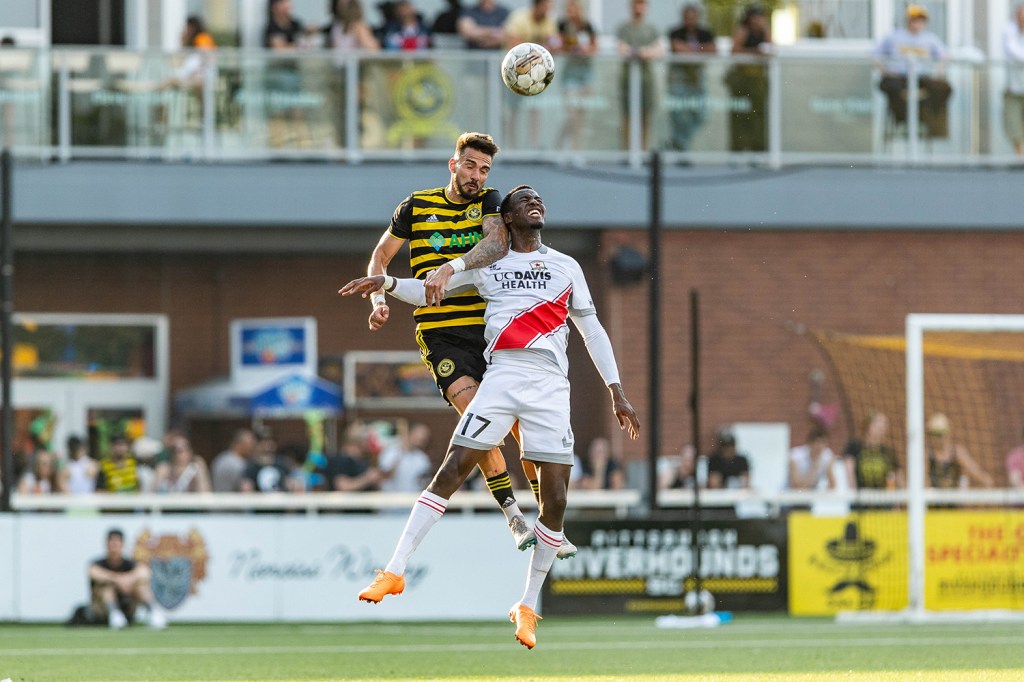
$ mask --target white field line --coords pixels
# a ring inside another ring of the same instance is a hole
[[[450,644],[353,645],[216,646],[156,647],[152,646],[131,648],[114,647],[40,648],[3,649],[4,656],[33,656],[70,657],[93,656],[213,655],[367,654],[408,654],[504,651],[508,649],[508,643],[479,643],[466,642]],[[615,649],[671,650],[783,648],[820,648],[824,642],[821,638],[694,640],[606,642],[574,642],[542,641],[544,650],[602,650]],[[1014,636],[992,636],[966,637],[962,635],[900,638],[859,638],[828,641],[829,646],[840,648],[925,646],[1004,645],[1024,645],[1024,633]]]

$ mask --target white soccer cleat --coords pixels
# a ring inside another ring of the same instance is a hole
[[[518,550],[523,551],[536,544],[536,537],[534,531],[527,523],[523,515],[518,515],[513,517],[509,523],[509,526]]]
[[[128,620],[125,614],[119,609],[115,609],[110,612],[108,619],[109,628],[118,630],[127,627],[128,623]]]
[[[559,559],[566,559],[574,557],[578,553],[578,548],[563,535],[562,543],[556,553],[556,557]]]

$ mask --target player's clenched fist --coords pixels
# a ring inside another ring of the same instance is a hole
[[[381,288],[384,283],[384,275],[378,275],[359,278],[351,281],[342,287],[338,293],[343,296],[348,296],[358,294],[366,298]],[[369,328],[373,331],[379,330],[389,319],[389,308],[381,295],[381,300],[376,301],[368,320]]]

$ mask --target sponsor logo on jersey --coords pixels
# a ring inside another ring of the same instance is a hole
[[[438,363],[436,370],[438,375],[445,378],[451,375],[455,370],[455,363],[451,359],[445,358]]]
[[[543,261],[533,261],[529,263],[532,271],[547,271],[546,265]]]
[[[438,232],[434,232],[428,239],[428,241],[435,251],[439,251],[443,247],[445,243],[445,237]]]
[[[552,278],[552,273],[545,268],[543,269],[533,269],[526,271],[510,271],[494,272],[492,275],[495,281],[499,283],[502,289],[546,289],[548,283]]]
[[[480,204],[473,204],[468,210],[466,214],[467,218],[474,221],[478,220],[482,217],[482,212]]]

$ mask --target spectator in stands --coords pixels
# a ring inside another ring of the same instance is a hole
[[[926,453],[928,468],[929,485],[934,488],[957,488],[968,487],[972,480],[984,487],[992,487],[994,483],[992,476],[982,469],[969,453],[966,447],[952,439],[950,423],[945,414],[935,413],[929,418],[926,428]]]
[[[341,53],[359,50],[364,51],[376,51],[380,49],[380,44],[369,24],[365,19],[364,9],[360,0],[336,0],[332,5],[332,17],[330,22],[322,28],[324,47]]]
[[[566,103],[565,117],[559,138],[565,146],[575,150],[583,149],[586,130],[585,112],[585,99],[591,95],[592,72],[592,56],[597,52],[597,42],[595,30],[585,14],[581,0],[567,0],[564,17],[558,24],[559,38],[562,51],[568,55],[560,66],[559,80]]]
[[[383,45],[386,50],[409,52],[423,50],[430,47],[430,36],[429,31],[416,9],[409,0],[401,0],[394,5],[394,19],[386,24],[383,31]]]
[[[766,115],[768,87],[767,68],[764,63],[744,63],[733,64],[726,73],[725,82],[733,99],[730,121],[730,150],[759,152],[767,149]],[[741,21],[733,33],[731,52],[735,55],[762,56],[770,50],[772,42],[766,9],[759,5],[751,5],[746,8]]]
[[[78,436],[73,435],[68,437],[66,444],[67,450],[67,458],[61,470],[65,480],[64,485],[66,492],[73,494],[92,494],[95,490],[98,471],[98,466],[96,461],[88,455],[87,444]]]
[[[291,482],[291,470],[278,459],[277,445],[270,431],[264,428],[259,431],[253,456],[245,468],[240,484],[240,492],[283,492],[291,490],[288,486]]]
[[[887,442],[889,421],[886,415],[878,412],[871,412],[865,420],[863,438],[850,440],[844,448],[843,453],[846,462],[847,479],[851,486],[861,489],[893,489],[902,484],[899,462],[893,449]]]
[[[1015,153],[1019,156],[1024,156],[1024,4],[1019,4],[1015,9],[1014,18],[1004,29],[1002,38],[1003,56],[1007,63],[1007,84],[1003,99],[1004,108],[1003,115],[1004,129],[1013,144]]]
[[[155,491],[155,473],[156,459],[163,449],[163,444],[160,440],[146,436],[141,436],[132,443],[132,451],[137,461],[137,475],[139,492],[148,493]]]
[[[685,489],[692,490],[698,479],[696,448],[691,444],[685,444],[677,457],[664,457],[664,465],[660,467],[658,483],[659,489]]]
[[[947,102],[951,94],[951,89],[947,81],[938,74],[938,64],[946,58],[947,52],[945,45],[937,35],[927,30],[928,12],[922,5],[909,5],[906,11],[906,28],[898,28],[884,38],[874,52],[882,75],[879,87],[886,95],[890,114],[896,123],[905,123],[907,119],[907,95],[909,60],[914,59],[918,75],[919,93],[919,117],[930,137],[944,137],[948,136]]]
[[[726,488],[733,489],[745,489],[749,487],[749,462],[747,457],[737,452],[735,437],[728,429],[719,432],[716,438],[716,445],[708,457],[708,478],[707,487],[714,489]]]
[[[96,491],[115,493],[138,492],[139,486],[137,461],[131,453],[131,447],[128,437],[122,434],[118,434],[111,437],[109,456],[100,461],[96,482]]]
[[[253,454],[256,444],[255,436],[251,430],[243,428],[235,432],[229,448],[215,457],[211,465],[211,471],[212,487],[214,492],[238,492],[241,487],[241,481],[249,461]]]
[[[808,434],[806,443],[792,448],[789,454],[789,471],[787,488],[791,490],[824,490],[836,488],[836,480],[833,468],[836,458],[829,446],[828,434],[820,425],[815,425]]]
[[[585,483],[582,487],[594,490],[615,490],[624,489],[626,485],[625,471],[621,455],[613,452],[609,440],[603,437],[599,437],[590,442],[584,464],[584,475]]]
[[[208,471],[205,461],[194,453],[190,441],[186,438],[180,436],[175,439],[171,447],[169,460],[157,463],[155,491],[161,493],[207,493],[211,491],[211,485]]]
[[[551,0],[532,0],[530,6],[517,9],[510,13],[504,25],[505,41],[505,46],[509,48],[523,42],[532,42],[544,46],[554,53],[560,49],[560,36],[557,23],[551,11]]]
[[[1021,444],[1011,450],[1006,457],[1006,469],[1008,484],[1011,488],[1024,488],[1024,433],[1022,433],[1022,440]]]
[[[308,46],[306,40],[308,35],[317,32],[316,26],[307,28],[303,22],[292,15],[292,0],[269,0],[268,11],[268,19],[263,31],[263,47],[279,51],[289,51]]]
[[[670,146],[678,151],[689,150],[692,139],[707,117],[707,97],[703,65],[691,63],[674,63],[669,66],[668,79],[668,90],[670,97],[670,116],[672,127]],[[670,49],[672,53],[686,55],[712,54],[717,52],[714,34],[710,28],[699,23],[699,5],[689,4],[684,7],[682,14],[682,24],[669,32]]]
[[[447,0],[447,8],[436,16],[431,26],[430,31],[435,43],[435,48],[455,48],[465,46],[462,38],[458,34],[458,24],[463,10],[460,0]]]
[[[58,469],[55,455],[49,451],[41,450],[33,454],[31,468],[23,473],[17,485],[17,492],[23,494],[47,494],[64,492],[63,483]]]
[[[509,15],[509,10],[494,0],[482,0],[474,7],[464,9],[458,21],[458,31],[465,41],[468,49],[498,50],[505,44],[503,27]]]
[[[98,622],[105,620],[112,629],[121,629],[134,622],[139,605],[149,608],[149,625],[157,630],[166,627],[166,617],[156,606],[151,587],[151,571],[145,563],[137,563],[124,555],[124,533],[118,529],[111,529],[107,535],[105,556],[92,562],[87,572],[91,588],[91,621]]]
[[[647,21],[648,0],[630,0],[631,11],[629,20],[618,27],[616,33],[618,53],[625,58],[620,79],[620,88],[624,121],[622,128],[622,139],[624,148],[628,147],[630,124],[629,118],[630,110],[629,81],[633,65],[638,65],[641,82],[641,95],[640,100],[641,149],[648,149],[650,122],[654,109],[655,88],[652,69],[652,61],[661,58],[664,52],[658,28]]]
[[[345,431],[340,452],[329,459],[327,463],[326,477],[332,490],[347,492],[378,490],[383,477],[382,471],[371,463],[374,455],[372,434],[365,424],[357,422],[350,425]]]
[[[434,469],[431,459],[426,452],[431,436],[429,427],[421,423],[406,425],[403,421],[399,426],[398,438],[390,445],[382,450],[378,459],[378,465],[383,479],[380,486],[382,491],[399,492],[420,492],[429,481]]]

